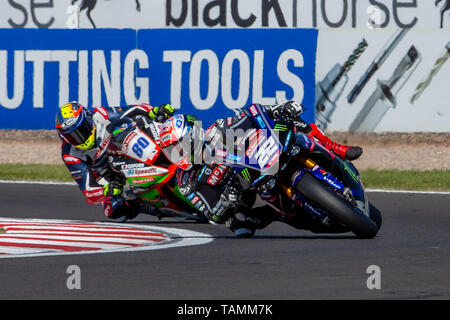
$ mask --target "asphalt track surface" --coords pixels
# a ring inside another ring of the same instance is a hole
[[[170,219],[158,221],[148,216],[141,216],[131,222],[188,229],[210,234],[215,239],[208,244],[186,247],[134,252],[0,259],[0,299],[59,299],[172,299],[189,300],[198,299],[253,300],[348,299],[450,299],[450,293],[450,195],[419,194],[369,193],[369,199],[383,212],[383,225],[377,237],[371,240],[358,240],[350,234],[334,235],[318,235],[295,229],[280,223],[274,223],[250,239],[236,239],[225,227],[206,224],[182,223]],[[99,207],[86,204],[76,186],[59,186],[0,183],[0,217],[105,221]],[[69,265],[78,265],[81,270],[81,290],[69,290],[66,285],[68,275],[66,271]],[[371,265],[378,265],[381,271],[381,289],[369,290],[366,283],[368,277],[367,268]]]

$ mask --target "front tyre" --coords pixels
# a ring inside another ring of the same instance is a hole
[[[296,189],[316,205],[326,211],[331,216],[344,224],[355,234],[360,238],[370,239],[375,237],[379,229],[377,223],[349,204],[345,200],[341,198],[333,191],[328,188],[316,179],[310,174],[310,173],[306,172],[296,185]]]
[[[376,224],[378,228],[378,231],[381,227],[382,223],[382,216],[380,211],[371,203],[369,203],[369,207],[370,217]]]

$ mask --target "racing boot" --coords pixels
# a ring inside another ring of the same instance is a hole
[[[137,205],[134,200],[129,201],[117,196],[109,197],[103,202],[104,215],[108,218],[112,219],[116,222],[124,222],[128,220],[134,219],[139,213],[137,209]]]
[[[310,126],[313,129],[309,133],[312,137],[316,138],[323,146],[332,151],[343,159],[352,161],[358,159],[362,155],[363,151],[361,147],[357,146],[347,146],[337,143],[333,141],[329,138],[313,123],[311,123]]]
[[[254,235],[257,229],[263,229],[266,227],[274,220],[270,211],[272,210],[267,210],[268,206],[265,206],[252,209],[246,214],[239,212],[236,213],[226,221],[226,225],[237,237],[244,238],[248,238]]]
[[[229,218],[226,222],[226,226],[238,237],[243,238],[248,238],[253,236],[257,227],[256,224],[253,223],[248,219],[242,213],[238,212],[233,216]]]

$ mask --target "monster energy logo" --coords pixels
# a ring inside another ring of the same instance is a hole
[[[287,131],[288,129],[286,125],[280,124],[275,124],[274,129],[274,130],[283,131]]]
[[[250,181],[250,174],[248,170],[248,168],[246,168],[242,170],[241,173],[244,179],[248,181]]]
[[[187,115],[187,117],[188,121],[192,122],[196,122],[200,120],[196,117],[191,115]]]
[[[347,171],[353,179],[357,182],[359,182],[358,176],[356,174],[353,170],[353,169],[349,167],[349,165],[345,162],[343,162],[345,171]]]

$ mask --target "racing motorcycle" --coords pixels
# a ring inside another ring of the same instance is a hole
[[[188,200],[180,193],[176,179],[177,166],[166,159],[159,144],[159,132],[158,123],[146,122],[146,127],[139,126],[137,122],[130,119],[125,118],[115,124],[108,150],[109,155],[108,160],[111,167],[124,181],[124,198],[128,200],[136,200],[148,203],[159,210],[159,217],[172,217],[181,220],[191,220],[199,222],[208,222],[207,218]]]
[[[296,228],[309,230],[316,233],[337,233],[352,232],[359,238],[374,238],[381,226],[382,219],[380,211],[368,201],[359,172],[351,162],[342,159],[324,147],[314,139],[300,132],[297,128],[294,120],[288,117],[272,119],[265,108],[256,104],[242,110],[241,119],[232,130],[240,132],[232,138],[219,139],[212,151],[212,157],[217,161],[234,168],[237,183],[241,190],[255,190],[260,196],[269,193],[270,197],[260,197],[280,215],[277,220],[286,222]]]

